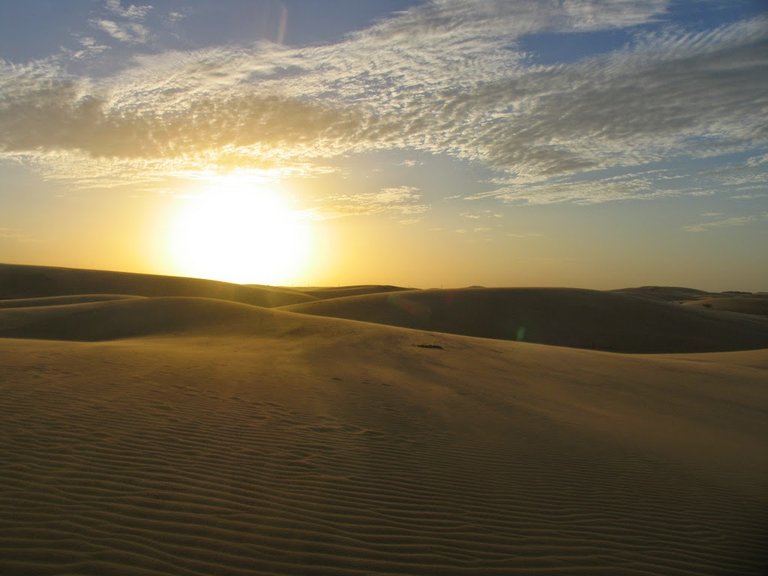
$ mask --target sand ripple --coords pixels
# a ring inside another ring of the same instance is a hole
[[[708,470],[705,458],[692,465],[677,447],[655,449],[645,433],[616,429],[614,435],[577,423],[578,403],[564,388],[559,397],[572,407],[557,416],[547,379],[555,359],[519,361],[515,355],[535,356],[537,347],[504,343],[499,347],[459,337],[439,336],[440,349],[419,349],[409,332],[383,328],[379,336],[340,324],[338,330],[288,340],[284,336],[167,338],[101,343],[0,340],[0,484],[0,574],[159,575],[585,574],[668,575],[760,574],[766,564],[767,508],[757,472],[754,491]],[[673,388],[674,378],[688,378],[684,363],[615,360],[618,373],[639,365]],[[606,354],[583,352],[568,361],[577,375]],[[711,406],[721,417],[756,422],[741,406]],[[765,375],[756,368],[745,369],[737,382],[750,387]],[[542,372],[541,381],[524,374],[525,361]],[[676,425],[685,434],[688,415],[681,414]]]

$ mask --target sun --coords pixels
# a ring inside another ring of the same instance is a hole
[[[217,178],[199,192],[183,198],[168,230],[170,255],[176,269],[183,275],[241,283],[284,285],[292,283],[307,263],[311,246],[310,222],[305,214],[293,208],[285,195],[251,181],[231,176]]]

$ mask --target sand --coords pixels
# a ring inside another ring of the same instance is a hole
[[[701,290],[684,287],[658,286],[642,286],[640,287],[625,288],[613,290],[613,292],[621,294],[631,295],[649,299],[671,302],[677,302],[688,301],[711,296],[713,293]]]
[[[707,292],[688,288],[650,286],[645,287],[622,289],[614,291],[620,293],[681,304],[689,306],[761,316],[768,316],[768,294],[764,293],[736,292]]]
[[[380,293],[389,293],[410,290],[407,288],[389,285],[360,285],[356,286],[320,287],[303,287],[298,289],[303,293],[310,295],[319,300]]]
[[[699,307],[715,310],[721,310],[746,314],[768,317],[768,295],[740,295],[738,296],[725,296],[704,298],[697,300],[689,301],[684,303],[686,306]]]
[[[768,348],[768,318],[682,305],[615,292],[557,288],[470,288],[451,290],[424,290],[374,294],[316,301],[286,306],[282,309],[301,313],[357,320],[424,330],[599,350],[637,353],[721,351]]]
[[[627,354],[473,337],[316,316],[204,298],[154,297],[87,300],[0,308],[0,463],[0,574],[31,575],[461,574],[760,575],[768,565],[768,386],[768,349],[696,354]]]
[[[0,299],[11,299],[90,294],[107,294],[153,296],[181,296],[213,298],[269,307],[311,301],[314,297],[292,290],[270,287],[258,287],[201,279],[95,270],[87,270],[53,267],[0,264]]]
[[[70,295],[54,296],[34,298],[22,298],[0,299],[0,307],[5,309],[12,308],[49,307],[54,306],[106,301],[126,299],[142,298],[142,296],[130,295],[108,294],[78,294],[76,295]]]

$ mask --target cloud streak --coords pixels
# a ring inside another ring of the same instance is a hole
[[[175,170],[181,165],[255,166],[312,162],[370,150],[413,149],[480,162],[502,173],[504,185],[490,194],[505,200],[531,203],[590,202],[658,195],[644,178],[604,179],[598,184],[581,182],[579,178],[599,170],[628,170],[672,158],[692,158],[767,145],[768,125],[755,119],[768,117],[768,18],[759,17],[696,34],[672,28],[639,36],[622,50],[554,66],[536,65],[518,45],[522,37],[540,32],[586,32],[636,26],[662,18],[669,6],[663,0],[632,1],[512,2],[484,0],[434,0],[355,33],[337,44],[295,49],[269,44],[136,56],[114,76],[70,72],[70,62],[54,58],[22,65],[0,62],[0,155],[34,158],[41,164],[52,155],[95,172],[110,159],[123,167],[164,162]],[[151,33],[142,23],[152,6],[127,6],[111,0],[104,5],[111,17],[92,21],[93,25],[121,43],[144,44]]]
[[[113,20],[105,19],[95,19],[91,21],[92,27],[105,33],[112,38],[121,42],[132,44],[144,44],[149,38],[149,32],[147,28],[140,24],[135,22],[119,23]]]
[[[122,6],[121,0],[106,0],[104,5],[106,9],[114,15],[123,18],[133,20],[143,20],[153,8],[151,5],[135,5],[131,4],[126,8]]]
[[[321,211],[328,217],[338,217],[354,215],[362,215],[366,216],[384,214],[400,218],[401,222],[411,223],[417,221],[419,217],[429,210],[429,205],[424,202],[420,191],[417,187],[405,186],[384,188],[374,193],[340,194],[327,197],[321,201]]]
[[[138,45],[146,43],[150,37],[150,33],[147,27],[141,23],[153,8],[149,5],[130,5],[126,8],[123,7],[120,0],[106,0],[104,4],[105,11],[109,14],[109,18],[97,18],[90,20],[91,27],[104,33],[113,39],[123,43]]]
[[[761,214],[724,218],[687,226],[683,227],[685,231],[697,233],[719,229],[745,226],[757,222],[763,222],[768,221],[768,211]]]
[[[16,228],[0,227],[0,242],[23,243],[31,243],[39,241],[36,238],[21,230]]]

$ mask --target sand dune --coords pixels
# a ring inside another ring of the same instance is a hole
[[[722,313],[703,308],[699,309],[612,292],[572,289],[536,288],[472,289],[411,291],[323,300],[288,306],[283,309],[309,314],[351,319],[412,328],[482,337],[519,340],[563,346],[625,352],[694,352],[768,348],[768,320]]]
[[[230,333],[237,326],[245,327],[245,334],[256,329],[274,315],[261,308],[243,304],[213,299],[178,297],[157,297],[153,298],[135,298],[42,307],[0,309],[0,337],[52,339],[58,340],[95,341],[165,334],[217,333],[217,326]]]
[[[688,301],[711,296],[711,293],[693,288],[664,286],[640,286],[642,287],[625,288],[611,291],[612,292],[663,301],[674,302]]]
[[[750,348],[765,342],[766,319],[621,294],[551,289],[470,289],[450,291],[400,291],[338,298],[275,309],[212,298],[188,297],[185,292],[222,287],[178,279],[182,294],[139,298],[116,293],[172,292],[177,285],[163,280],[35,269],[48,287],[0,268],[3,292],[31,296],[55,289],[63,295],[0,301],[0,575],[309,575],[446,574],[762,575],[768,564],[768,419],[768,349],[692,354],[623,354],[565,347],[612,347],[633,352]],[[324,296],[254,287],[260,303]],[[553,346],[428,331],[423,328],[489,336],[549,339]],[[368,320],[363,322],[323,316],[330,313]],[[92,293],[71,292],[83,285]]]
[[[739,295],[737,296],[724,296],[705,298],[684,303],[685,306],[700,307],[715,310],[721,310],[761,316],[768,316],[768,295]]]
[[[329,287],[311,287],[299,288],[304,293],[310,295],[317,299],[329,299],[343,297],[382,293],[398,292],[409,290],[408,288],[386,285],[355,285],[351,286]]]
[[[648,287],[631,288],[615,290],[613,292],[631,295],[639,297],[678,303],[682,305],[762,316],[768,316],[768,294],[762,293],[736,292],[707,292],[690,288],[647,286]]]
[[[150,296],[181,296],[213,298],[270,307],[314,300],[311,296],[294,291],[268,287],[254,287],[200,279],[106,271],[0,264],[0,299],[22,298],[90,294],[120,294]]]
[[[768,564],[768,454],[764,449],[768,431],[768,350],[686,355],[626,355],[418,331],[191,298],[152,298],[0,310],[6,334],[95,340],[130,334],[132,339],[84,342],[0,338],[0,483],[0,574],[250,575],[255,574],[447,574],[759,575]],[[20,313],[35,315],[32,322],[9,321]]]
[[[53,296],[36,298],[17,298],[0,300],[0,308],[16,308],[39,307],[63,305],[76,304],[138,298],[143,298],[139,296],[114,294],[84,294],[78,295]]]

